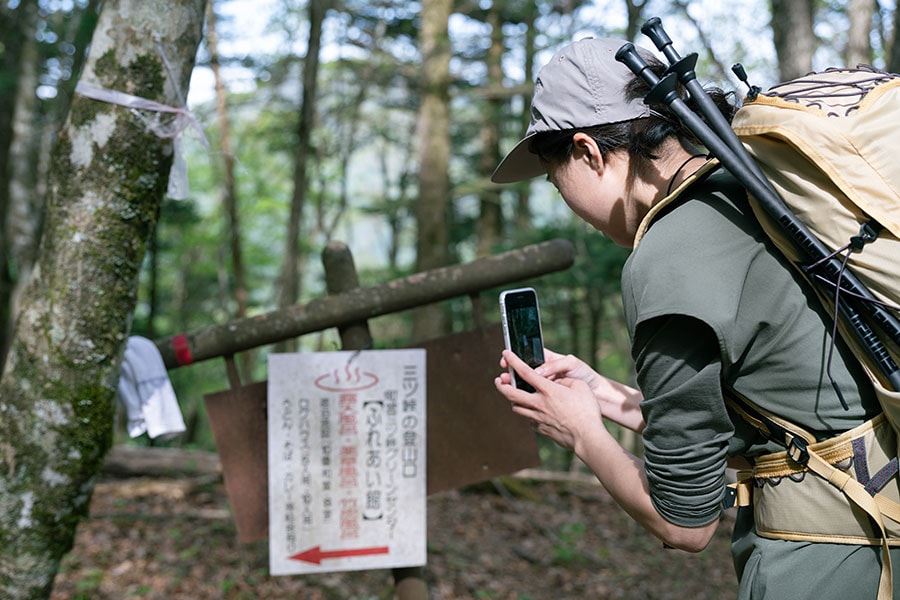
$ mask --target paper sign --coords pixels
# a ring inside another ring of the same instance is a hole
[[[426,387],[426,357],[423,349],[271,354],[268,359],[268,442],[270,573],[280,575],[418,566],[426,563],[426,447],[425,443]]]

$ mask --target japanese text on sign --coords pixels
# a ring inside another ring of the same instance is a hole
[[[270,536],[270,569],[273,575],[422,565],[425,559],[425,353],[423,349],[269,355],[268,413]]]

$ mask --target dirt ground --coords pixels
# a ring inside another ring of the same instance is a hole
[[[560,600],[593,598],[725,600],[736,597],[736,586],[728,549],[729,526],[724,524],[706,552],[695,555],[665,549],[623,514],[599,485],[581,481],[555,482],[515,479],[509,486],[485,484],[465,490],[439,493],[428,498],[428,563],[425,574],[430,599]],[[391,571],[346,572],[312,576],[268,577],[264,549],[239,545],[221,477],[206,475],[193,477],[107,479],[96,485],[90,517],[80,524],[73,550],[64,560],[54,588],[53,600],[184,599],[387,599],[395,597]]]

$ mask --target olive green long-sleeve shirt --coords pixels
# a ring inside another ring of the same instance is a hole
[[[825,372],[831,343],[830,321],[796,271],[780,257],[753,217],[742,189],[730,175],[718,171],[687,190],[675,206],[658,217],[633,252],[623,271],[623,298],[640,388],[643,394],[645,466],[653,502],[664,518],[683,526],[700,526],[717,519],[724,494],[726,459],[729,455],[753,456],[780,449],[764,442],[751,427],[727,410],[722,399],[722,384],[729,385],[758,405],[824,438],[856,426],[881,412],[865,376],[843,343],[836,344],[829,368],[851,410],[845,410]],[[754,534],[752,510],[742,510],[735,528],[733,546],[736,570],[741,580],[740,598],[818,598],[874,597],[881,569],[879,548],[766,540]]]

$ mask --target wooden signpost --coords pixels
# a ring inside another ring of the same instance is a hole
[[[499,325],[485,325],[479,295],[482,291],[568,268],[574,262],[574,248],[567,240],[553,240],[460,265],[440,268],[376,286],[360,289],[348,248],[333,241],[323,252],[329,296],[302,305],[156,341],[169,370],[216,357],[225,357],[232,389],[205,396],[205,402],[241,542],[268,540],[272,575],[386,567],[393,570],[399,600],[427,598],[422,568],[425,561],[425,496],[539,464],[535,432],[494,397],[492,380],[497,371],[502,338]],[[372,351],[367,319],[467,294],[473,301],[475,329],[419,344],[419,348]],[[344,352],[270,355],[269,381],[241,384],[233,359],[235,353],[332,327],[339,328]],[[411,384],[416,395],[404,397]]]

